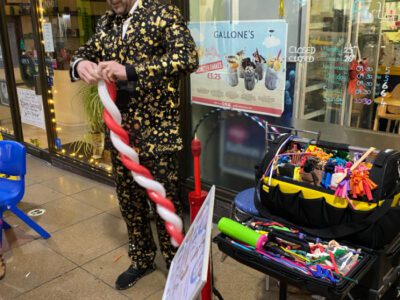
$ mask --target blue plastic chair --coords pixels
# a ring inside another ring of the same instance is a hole
[[[51,235],[47,232],[16,206],[23,198],[25,191],[26,158],[26,147],[19,143],[14,141],[0,141],[0,173],[9,176],[16,176],[18,179],[0,178],[0,219],[4,229],[9,229],[10,225],[5,222],[3,218],[3,214],[6,210],[10,210],[12,212],[34,230],[41,236],[47,240]],[[2,229],[0,226],[0,244],[2,240]]]
[[[241,221],[241,220],[237,215],[238,212],[243,215],[247,217],[256,216],[256,217],[261,215],[260,214],[254,203],[254,196],[255,188],[253,187],[254,188],[249,188],[242,191],[238,193],[235,197],[232,205],[231,218],[235,218],[237,221]]]

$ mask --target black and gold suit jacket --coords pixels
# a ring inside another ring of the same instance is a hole
[[[129,94],[128,118],[133,118],[137,135],[135,145],[141,157],[154,156],[179,151],[182,147],[182,139],[180,134],[179,93],[179,79],[181,74],[195,71],[198,65],[198,58],[194,42],[186,25],[179,11],[175,6],[161,4],[153,0],[139,0],[137,9],[133,13],[125,36],[122,39],[122,26],[123,20],[113,12],[106,12],[98,22],[95,34],[89,39],[87,43],[78,49],[74,56],[72,61],[81,58],[95,62],[106,61],[116,61],[127,67],[128,80],[134,84],[134,93]]]

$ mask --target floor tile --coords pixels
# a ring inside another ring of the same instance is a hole
[[[260,278],[256,278],[246,273],[240,272],[240,269],[236,266],[224,263],[218,264],[214,263],[214,281],[216,287],[225,299],[269,299],[265,290],[265,277]]]
[[[121,212],[119,207],[120,206],[116,207],[106,212],[113,215],[117,217],[122,219],[123,218],[121,214]]]
[[[39,300],[44,299],[70,300],[71,299],[117,299],[126,299],[128,298],[85,271],[79,268],[63,275],[45,284],[34,290],[22,295],[19,299]]]
[[[54,232],[101,213],[101,211],[93,207],[87,205],[70,197],[65,197],[37,207],[46,211],[43,215],[30,218],[50,233]],[[12,216],[6,219],[6,221],[15,226],[17,226],[29,234],[35,234],[37,233],[16,216]]]
[[[76,265],[50,249],[38,241],[34,241],[20,247],[12,249],[4,254],[6,261],[7,270],[6,277],[0,281],[0,295],[6,299],[10,299],[32,289],[41,285],[46,282],[51,280],[75,268]]]
[[[65,195],[60,193],[41,184],[33,184],[33,185],[26,187],[24,198],[23,197],[22,202],[34,204],[32,205],[41,205],[46,203],[60,198],[65,197]]]
[[[156,292],[148,297],[144,298],[147,300],[158,300],[162,299],[163,294],[164,290],[165,289],[160,289],[160,290]]]
[[[55,167],[45,166],[41,166],[29,167],[28,165],[27,170],[26,179],[28,180],[32,180],[38,183],[41,183],[49,180],[53,180],[56,178],[64,176],[71,175],[71,173],[61,169]]]
[[[26,162],[27,168],[31,168],[46,167],[52,167],[49,163],[43,160],[29,154],[27,154],[26,158]]]
[[[114,286],[115,281],[118,275],[125,271],[129,266],[131,262],[127,252],[128,248],[127,244],[125,245],[83,265],[82,264],[82,268],[89,272],[109,285]]]
[[[128,255],[127,250],[127,244],[88,263],[81,267],[111,286],[113,287],[118,276],[128,268],[131,263],[131,260]],[[160,252],[158,251],[155,262],[157,267],[156,271],[143,278],[133,287],[128,290],[121,292],[132,299],[146,299],[146,298],[159,290],[164,288],[167,276],[167,272],[164,261]]]
[[[21,229],[17,227],[13,227],[12,229],[6,230],[3,233],[3,246],[0,252],[6,252],[13,248],[21,246],[27,243],[33,241],[36,237],[37,239],[37,235],[28,234]]]
[[[83,264],[107,253],[127,243],[127,231],[125,223],[120,219],[109,214],[103,213],[87,220],[71,226],[65,229],[58,231],[53,234],[52,238],[42,242],[44,243],[59,253],[70,259],[79,265]]]
[[[25,187],[27,187],[35,184],[37,183],[39,183],[34,180],[35,179],[25,177]]]
[[[72,197],[94,207],[103,211],[107,211],[112,209],[118,207],[118,201],[115,190],[113,187],[98,185],[94,187],[76,194],[72,195]]]
[[[75,176],[69,175],[67,176],[62,176],[55,179],[43,182],[42,184],[48,187],[65,195],[70,195],[78,193],[88,189],[96,185],[97,183],[93,181],[80,176]]]

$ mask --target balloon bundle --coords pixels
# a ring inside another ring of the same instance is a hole
[[[115,104],[116,98],[116,88],[114,84],[100,81],[98,85],[98,90],[100,99],[104,107],[104,119],[105,123],[110,130],[111,141],[120,154],[120,158],[125,167],[131,170],[134,180],[141,186],[145,188],[150,199],[157,204],[157,213],[166,221],[165,226],[171,238],[171,244],[177,247],[182,243],[184,237],[182,232],[183,228],[183,223],[180,217],[175,214],[175,208],[172,202],[166,198],[166,192],[164,188],[161,184],[154,180],[152,175],[148,169],[140,165],[139,161],[139,157],[137,153],[129,144],[129,135],[121,126],[122,117],[118,108]]]
[[[340,244],[334,240],[327,242],[315,237],[309,236],[295,229],[276,222],[263,222],[250,220],[245,226],[232,220],[223,217],[218,223],[218,227],[221,232],[233,239],[232,243],[242,249],[260,254],[264,259],[278,263],[287,268],[298,271],[309,276],[327,281],[333,284],[339,283],[342,279],[354,281],[352,278],[346,277],[349,273],[359,262],[362,258],[361,250],[357,250]]]
[[[275,174],[279,176],[291,179],[295,181],[299,181],[333,191],[336,196],[345,199],[350,200],[350,196],[354,199],[366,198],[370,201],[373,200],[372,191],[378,187],[369,177],[369,172],[373,164],[364,161],[371,152],[369,149],[361,158],[359,153],[354,153],[354,158],[352,159],[349,152],[330,150],[311,145],[303,146],[294,142],[287,146],[288,150],[276,155],[275,159],[271,161],[265,176],[270,178]]]

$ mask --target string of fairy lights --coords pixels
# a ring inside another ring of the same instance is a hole
[[[84,155],[68,149],[61,147],[56,146],[55,150],[65,156],[68,156],[72,158],[77,162],[76,160],[84,161],[95,169],[94,167],[102,169],[108,172],[108,176],[112,176],[111,173],[112,168],[110,164],[101,162],[93,157],[93,156],[87,159]],[[47,101],[50,113],[50,117],[52,128],[52,130],[55,130],[57,137],[62,130],[62,128],[57,125],[55,110],[55,98],[57,91],[52,86],[48,86],[47,91]],[[45,17],[45,12],[46,8],[43,7],[43,0],[38,0],[37,12],[39,19],[39,34],[40,36],[42,49],[44,49],[45,42],[43,32],[43,26],[47,21]]]

